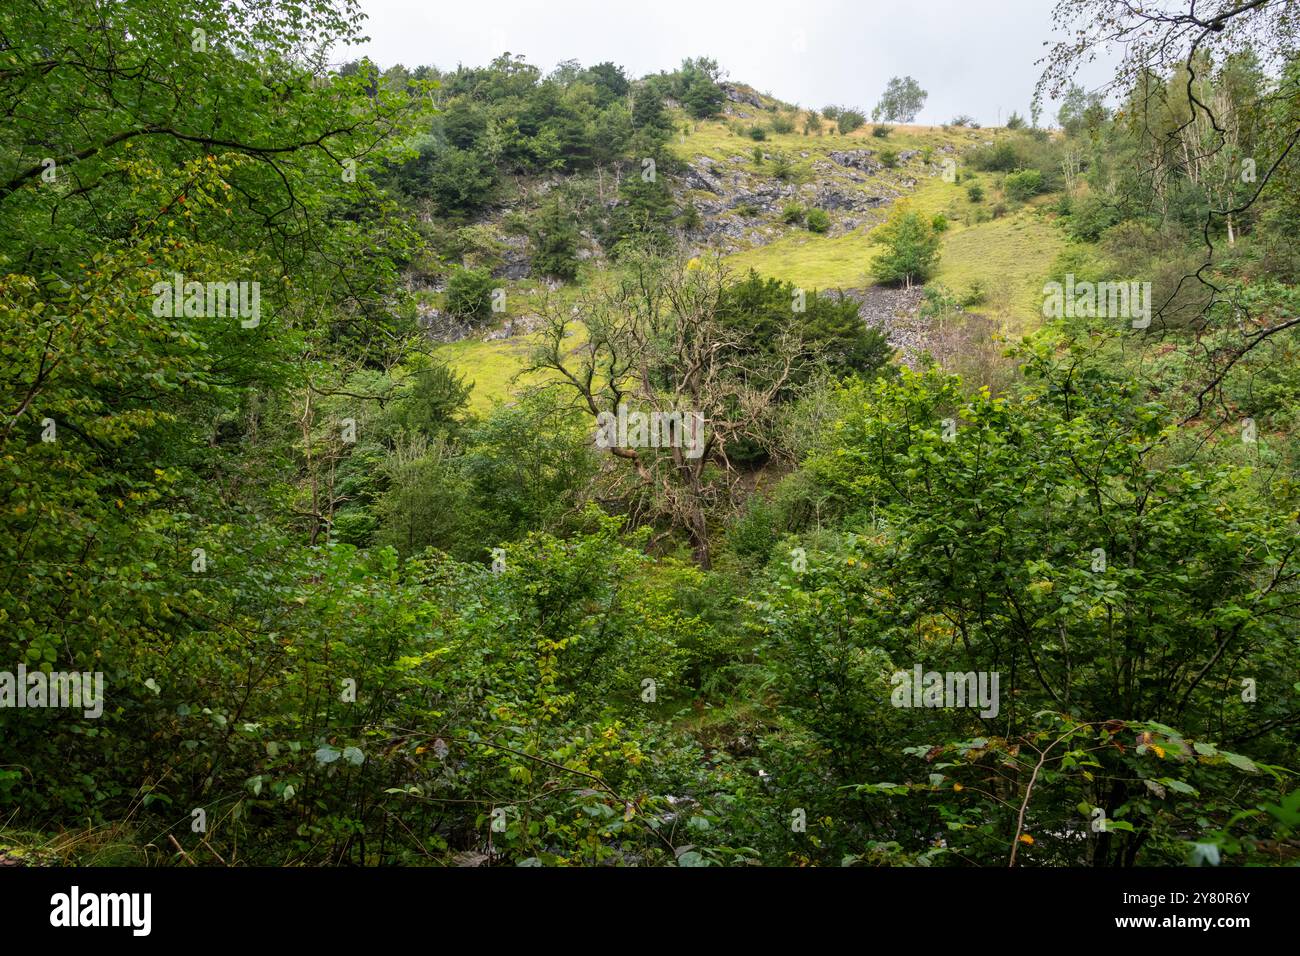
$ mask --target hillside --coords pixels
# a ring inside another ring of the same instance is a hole
[[[872,9],[872,30],[847,30],[858,8],[843,4],[808,57],[776,62],[790,31],[738,8],[723,31],[649,10],[512,9],[529,48],[628,50],[656,72],[477,48],[492,11],[451,6],[386,22],[422,59],[405,67],[349,0],[7,0],[0,14],[0,817],[0,859],[16,930],[120,920],[135,885],[158,888],[158,913],[193,938],[195,900],[250,937],[249,898],[336,936],[457,912],[450,885],[518,918],[517,901],[553,886],[545,928],[574,893],[535,873],[521,896],[457,868],[664,868],[779,867],[804,887],[811,867],[880,869],[878,903],[894,918],[899,866],[917,870],[905,915],[932,921],[937,899],[960,898],[1024,928],[1031,910],[1055,932],[1111,920],[1144,883],[1215,893],[1196,919],[1240,918],[1254,873],[1300,864],[1300,61],[1300,23],[1279,0],[1057,3],[1039,38],[1029,15],[953,2],[940,17]],[[844,99],[814,108],[760,93],[681,39],[735,49],[742,26],[754,40],[747,68]],[[996,129],[930,105],[1024,103]],[[305,867],[364,874],[371,896],[306,884]],[[92,875],[90,866],[152,867],[158,873]]]
[[[674,108],[671,120],[680,133],[667,144],[681,168],[668,174],[675,203],[694,209],[699,221],[680,233],[694,254],[720,253],[728,269],[742,274],[750,270],[812,290],[841,290],[862,300],[862,322],[884,330],[892,343],[913,358],[926,349],[927,322],[917,320],[918,296],[872,286],[871,262],[877,254],[874,232],[899,204],[948,221],[933,282],[969,299],[967,312],[989,316],[1005,334],[1017,335],[1037,327],[1041,319],[1042,285],[1065,243],[1061,230],[1053,225],[1046,193],[1031,204],[1007,203],[997,175],[968,168],[961,158],[969,149],[992,146],[1009,135],[1007,130],[890,125],[888,139],[873,136],[870,125],[848,133],[767,132],[760,143],[741,132],[781,115],[801,130],[808,114],[734,84],[726,85],[730,98],[718,119],[699,121]],[[516,378],[532,349],[538,281],[531,274],[527,241],[513,241],[511,260],[493,275],[511,306],[487,328],[447,345],[438,354],[474,382],[473,406],[480,411],[507,400],[530,378]],[[783,220],[784,209],[791,204],[828,213],[829,226],[822,234]],[[535,207],[560,182],[551,177],[522,190],[510,209]],[[478,221],[507,243],[501,210]],[[593,243],[588,272],[608,266]],[[970,185],[980,184],[987,198],[970,200]],[[952,182],[944,178],[945,160],[953,162]],[[893,154],[887,166],[880,157]]]

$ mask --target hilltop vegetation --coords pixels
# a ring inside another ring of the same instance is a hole
[[[610,62],[542,70],[508,54],[483,67],[326,66],[308,51],[356,42],[361,26],[347,0],[252,5],[130,0],[93,13],[72,0],[18,0],[0,13],[0,92],[11,120],[0,133],[0,401],[0,861],[201,865],[1282,865],[1298,860],[1300,445],[1297,66],[1287,22],[1269,6],[1231,8],[1185,64],[1154,58],[1093,97],[1071,82],[1095,35],[1053,50],[1044,84],[1059,86],[1060,114],[997,128],[910,125],[926,92],[905,76],[876,103],[804,109],[731,81],[707,55],[641,78]],[[102,674],[102,708],[14,704],[23,672]],[[1107,18],[1166,28],[1110,0],[1076,0],[1085,26]],[[1070,299],[1052,315],[1049,282]]]

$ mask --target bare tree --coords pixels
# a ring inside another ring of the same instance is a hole
[[[631,440],[620,433],[617,440],[600,442],[625,467],[617,478],[620,492],[649,518],[685,531],[698,563],[707,568],[711,562],[710,527],[717,515],[735,502],[741,475],[729,456],[741,444],[772,450],[774,405],[795,372],[803,367],[808,352],[794,330],[782,334],[778,342],[758,342],[753,332],[721,321],[718,308],[729,275],[717,259],[687,261],[681,253],[666,256],[639,249],[627,255],[619,273],[605,282],[584,290],[574,306],[547,301],[541,346],[535,351],[529,371],[548,370],[556,386],[570,389],[601,430],[639,415],[651,428]]]

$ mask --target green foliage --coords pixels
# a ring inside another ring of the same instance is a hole
[[[848,134],[862,127],[866,121],[866,117],[864,113],[856,109],[841,107],[834,118],[838,131],[842,134]]]
[[[1043,181],[1042,174],[1036,169],[1028,169],[1008,174],[1004,181],[1004,187],[1008,197],[1016,201],[1024,202],[1041,192],[1043,188]]]
[[[716,62],[704,57],[684,60],[682,67],[674,77],[674,90],[679,100],[691,116],[700,119],[712,117],[720,110],[726,98],[717,81],[720,71]]]
[[[912,77],[891,77],[879,102],[872,112],[873,119],[904,123],[911,123],[923,107],[928,95]]]
[[[779,113],[770,120],[770,126],[771,132],[777,135],[787,135],[794,132],[795,126],[793,118],[789,115],[783,113]]]
[[[858,314],[858,304],[850,298],[797,289],[792,283],[762,277],[752,271],[741,280],[727,286],[719,303],[719,317],[725,327],[746,330],[762,348],[773,350],[782,332],[788,330],[799,335],[808,353],[820,364],[836,375],[855,373],[873,375],[888,360],[889,351],[881,334],[863,323]],[[811,368],[793,375],[791,385],[799,385],[808,380]]]
[[[569,280],[576,278],[579,265],[577,255],[580,238],[574,214],[557,198],[545,203],[534,221],[529,232],[533,268],[540,275]]]
[[[483,321],[492,313],[494,281],[488,270],[459,268],[452,271],[447,281],[446,300],[446,308],[449,314],[464,320]]]
[[[904,209],[895,213],[886,224],[879,229],[873,239],[884,248],[873,263],[873,270],[878,281],[885,284],[900,283],[909,287],[928,278],[938,260],[940,241],[933,224],[914,211]]]
[[[1296,590],[1300,401],[1296,164],[1281,161],[1262,184],[1240,180],[1244,157],[1283,157],[1295,125],[1295,64],[1205,55],[1190,73],[1140,77],[1116,111],[1077,87],[1066,90],[1059,134],[1025,130],[1017,113],[968,158],[1019,203],[1050,192],[1071,242],[1055,268],[1085,282],[1151,280],[1160,334],[1090,317],[1054,320],[1002,355],[1016,295],[995,272],[945,273],[928,285],[918,315],[927,335],[902,364],[853,298],[751,273],[736,280],[710,257],[667,259],[673,231],[706,225],[694,203],[675,209],[671,144],[683,122],[718,115],[720,67],[704,56],[634,82],[615,64],[560,63],[547,75],[515,55],[449,71],[352,61],[333,71],[302,51],[345,48],[360,37],[348,2],[270,0],[254,5],[16,0],[0,10],[7,122],[0,130],[0,472],[0,670],[103,672],[103,713],[0,706],[0,849],[10,862],[332,865],[1277,865],[1292,862],[1299,827]],[[580,237],[590,230],[619,258],[614,269],[553,293],[520,281],[518,314],[555,319],[527,339],[560,359],[496,406],[470,401],[472,380],[433,356],[519,351],[523,340],[436,344],[418,323],[439,300],[458,324],[486,321],[508,236],[526,237],[536,276],[577,280]],[[875,281],[909,285],[935,277],[940,240],[983,246],[984,232],[949,226],[961,195],[936,182],[876,232]],[[659,446],[635,462],[594,445],[592,413],[625,403],[706,409],[707,459]],[[896,677],[914,669],[1001,677],[995,708],[900,706]],[[164,309],[172,282],[258,284],[257,314],[220,309],[202,293]],[[907,123],[925,98],[913,80],[893,80],[877,114]],[[789,234],[773,255],[836,255],[842,241]],[[789,200],[780,221],[827,233],[830,215]],[[1222,123],[1190,123],[1177,98],[1192,90]],[[774,151],[770,173],[789,182],[816,168]],[[1022,215],[998,228],[1047,237],[1053,218]],[[824,117],[846,133],[864,125],[860,111],[828,106]],[[771,132],[790,136],[798,111],[776,106]]]

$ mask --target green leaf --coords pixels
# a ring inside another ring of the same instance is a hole
[[[1254,761],[1244,755],[1224,753],[1228,763],[1238,768],[1252,773],[1258,772],[1258,768]]]

